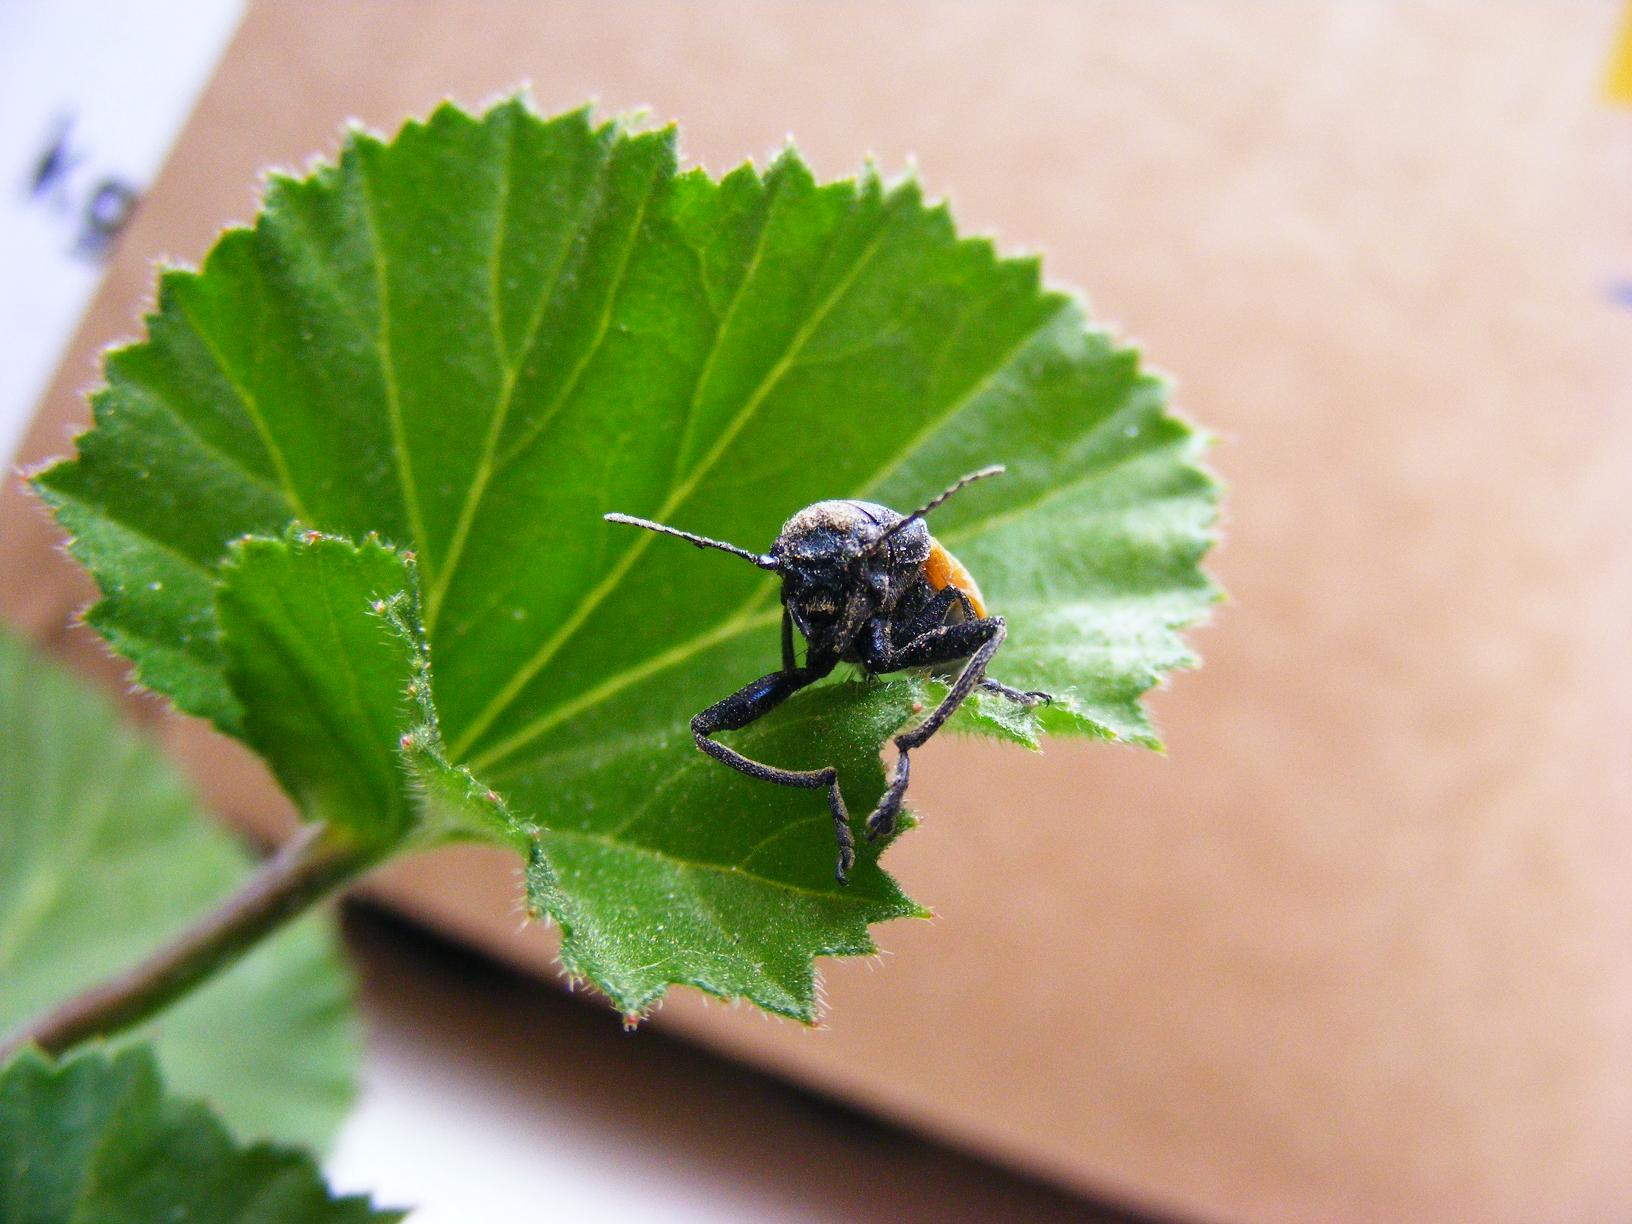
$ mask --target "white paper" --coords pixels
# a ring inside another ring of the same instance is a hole
[[[242,14],[243,0],[149,0],[138,5],[105,0],[6,0],[0,3],[0,270],[0,455],[10,458],[99,281],[120,226],[158,170]],[[87,387],[94,382],[94,370],[84,371]]]

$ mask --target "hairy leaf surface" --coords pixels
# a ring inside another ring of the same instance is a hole
[[[247,871],[247,857],[201,810],[197,798],[153,746],[127,731],[108,702],[7,635],[0,639],[0,1034],[153,952],[232,890]],[[348,981],[328,919],[315,915],[302,920],[136,1032],[137,1039],[150,1037],[170,1083],[217,1106],[239,1134],[323,1144],[331,1137],[354,1094],[360,1045]]]
[[[859,951],[854,922],[877,918],[830,881],[833,845],[817,792],[774,792],[695,759],[685,723],[701,707],[778,665],[775,581],[744,563],[600,520],[615,509],[764,549],[793,510],[828,496],[866,497],[908,510],[968,470],[1001,461],[1010,474],[967,490],[935,515],[931,529],[974,572],[1011,631],[993,674],[1063,698],[1035,716],[983,697],[956,724],[1030,743],[1040,730],[1155,743],[1139,698],[1166,671],[1193,661],[1177,633],[1215,597],[1197,563],[1209,542],[1215,488],[1195,462],[1199,438],[1166,410],[1166,387],[1065,295],[1041,289],[1036,261],[999,259],[988,241],[963,239],[912,182],[816,182],[795,153],[715,179],[677,164],[673,131],[637,132],[575,113],[544,121],[515,100],[474,118],[449,105],[386,142],[355,132],[334,164],[300,180],[274,177],[255,227],[224,234],[199,272],[166,272],[146,341],[112,353],[80,455],[37,481],[105,593],[90,617],[151,684],[231,733],[256,738],[216,606],[227,542],[245,533],[278,537],[290,522],[359,541],[372,532],[417,554],[417,625],[434,660],[439,752],[506,797],[517,821],[541,829],[536,897],[569,927],[568,958],[631,1008],[675,981],[744,993],[773,1009],[809,1015],[812,991],[745,951],[728,974],[700,946],[640,959],[612,912],[658,855],[735,872],[771,817],[789,824],[789,878],[716,916],[715,926],[757,948]],[[881,734],[907,715],[915,680],[796,697],[762,729],[768,751],[797,740],[821,764],[853,750],[845,726]],[[699,889],[641,887],[646,929],[678,930]],[[847,778],[858,825],[877,796],[871,763]],[[794,877],[832,904],[783,915]],[[373,800],[358,803],[360,822],[380,816]],[[776,727],[810,723],[803,740]]]

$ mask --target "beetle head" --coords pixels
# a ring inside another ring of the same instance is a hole
[[[816,649],[828,648],[841,654],[869,617],[892,608],[928,556],[928,534],[919,523],[917,532],[903,532],[885,542],[886,533],[900,525],[903,516],[885,506],[858,500],[833,500],[815,503],[798,512],[785,523],[770,553],[783,579],[783,600],[799,629]]]

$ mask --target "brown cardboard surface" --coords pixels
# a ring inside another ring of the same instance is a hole
[[[930,191],[951,196],[961,224],[1046,253],[1051,278],[1090,289],[1097,314],[1118,321],[1179,379],[1183,406],[1222,435],[1217,461],[1234,489],[1218,571],[1234,598],[1199,640],[1208,665],[1155,698],[1170,755],[1061,743],[1042,756],[943,742],[926,752],[913,784],[928,823],[892,852],[892,867],[939,920],[883,928],[884,962],[827,966],[828,1025],[812,1032],[676,992],[657,1023],[1066,1182],[1199,1217],[1248,1220],[1598,1220],[1632,1215],[1632,754],[1632,412],[1632,313],[1605,291],[1632,263],[1626,226],[1632,117],[1598,100],[1619,6],[1466,2],[1428,5],[389,3],[257,5],[130,233],[26,444],[26,460],[64,450],[102,344],[133,333],[158,254],[199,259],[218,225],[251,215],[257,172],[331,150],[346,118],[387,129],[447,94],[475,104],[528,79],[545,112],[595,96],[612,112],[642,105],[681,122],[686,153],[717,172],[794,134],[824,175],[914,158]],[[513,961],[550,972],[550,938],[514,929],[514,868],[500,856],[467,852],[406,864],[380,885],[405,907]],[[116,683],[121,670],[65,618],[90,590],[51,550],[54,531],[12,487],[0,505],[0,607]],[[288,813],[257,765],[231,746],[140,701],[227,812],[268,829]]]

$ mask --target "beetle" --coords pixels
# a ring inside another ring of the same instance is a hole
[[[1027,707],[1054,700],[1047,692],[1017,690],[986,676],[986,669],[1007,635],[1005,618],[989,614],[977,584],[961,563],[929,533],[924,518],[965,486],[1006,470],[997,464],[966,475],[906,516],[878,503],[854,499],[818,501],[788,518],[768,553],[762,554],[653,521],[619,513],[606,514],[604,519],[680,538],[701,549],[718,549],[781,576],[781,666],[698,713],[689,724],[699,750],[754,779],[802,789],[826,789],[838,844],[836,879],[844,885],[855,860],[855,846],[835,767],[793,771],[753,761],[713,738],[716,733],[745,727],[848,661],[873,676],[908,669],[929,669],[950,675],[951,665],[963,661],[944,698],[923,721],[893,738],[899,754],[886,791],[864,825],[869,841],[893,833],[909,781],[909,756],[935,733],[978,686]],[[800,666],[794,648],[795,627],[806,640],[806,659]]]

